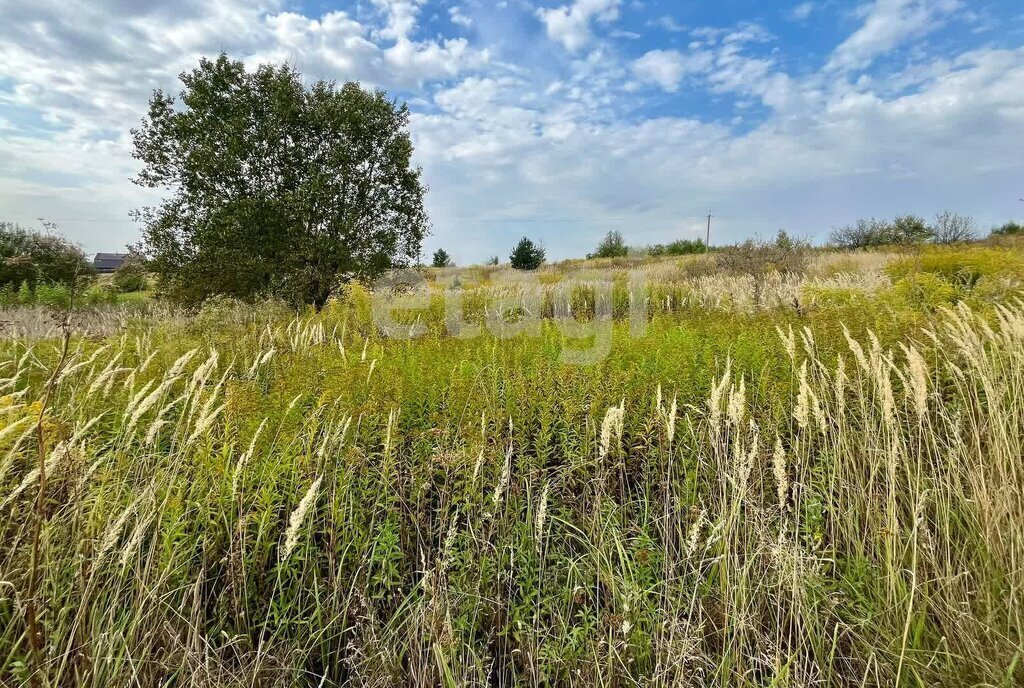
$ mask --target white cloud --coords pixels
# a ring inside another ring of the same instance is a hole
[[[373,87],[414,88],[427,81],[457,78],[489,64],[488,50],[474,48],[464,39],[419,40],[415,38],[422,1],[374,0],[381,19],[379,26],[359,21],[341,10],[316,17],[281,10],[278,0],[189,0],[158,7],[141,0],[118,0],[116,4],[77,0],[29,3],[0,0],[0,16],[10,20],[0,32],[0,112],[8,126],[0,142],[0,211],[28,223],[42,214],[58,217],[71,237],[98,248],[119,246],[138,237],[127,211],[152,200],[147,192],[129,184],[137,168],[131,158],[128,130],[139,123],[153,89],[178,90],[177,74],[195,67],[200,57],[215,55],[222,50],[251,64],[288,61],[302,69],[307,78],[359,80]]]
[[[649,25],[658,27],[670,33],[681,33],[686,31],[686,26],[680,23],[671,16],[664,15],[649,23]]]
[[[392,39],[400,41],[406,39],[416,29],[417,21],[421,6],[425,4],[426,0],[370,0],[387,18],[387,25],[376,33],[381,37],[387,39]]]
[[[791,9],[788,14],[787,17],[792,21],[802,22],[807,20],[815,10],[815,4],[812,2],[802,2]]]
[[[687,55],[675,50],[654,50],[648,52],[634,62],[632,68],[637,79],[644,83],[656,84],[666,91],[671,92],[677,91],[683,78],[688,74],[705,71],[712,66],[712,57],[710,53],[704,52],[697,52]]]
[[[438,6],[417,0],[380,0],[318,15],[285,10],[274,0],[256,6],[245,0],[189,0],[157,8],[140,0],[118,0],[116,7],[91,0],[40,0],[34,4],[0,0],[0,15],[11,20],[0,32],[0,206],[4,217],[31,224],[40,214],[56,218],[73,238],[96,250],[115,248],[138,237],[126,213],[154,197],[127,182],[135,172],[127,130],[138,122],[153,87],[177,91],[176,73],[221,50],[252,63],[290,60],[309,78],[357,79],[410,99],[416,158],[431,189],[427,199],[436,234],[429,247],[459,245],[463,262],[504,251],[524,232],[546,241],[551,257],[579,255],[608,229],[623,229],[632,243],[658,242],[696,230],[709,205],[717,211],[716,234],[722,242],[783,227],[810,236],[861,216],[914,212],[929,216],[944,205],[994,221],[1015,212],[1024,162],[1024,49],[982,49],[935,59],[920,50],[897,76],[840,72],[869,64],[879,53],[919,39],[956,11],[952,0],[878,0],[866,7],[857,31],[835,51],[829,70],[785,69],[791,62],[763,27],[752,24],[695,30],[688,46],[667,35],[636,59],[622,55],[623,46],[594,40],[594,26],[617,18],[620,4],[609,0],[565,0],[541,26],[520,4],[490,15],[483,3],[462,0],[458,6],[472,8],[474,24],[466,39],[427,34],[420,24]],[[649,93],[637,84],[685,95],[657,98],[658,117],[643,109]],[[534,43],[541,30],[570,52]],[[446,3],[430,17],[455,17]],[[878,25],[879,16],[896,20],[895,28]],[[705,111],[692,103],[713,102]]]
[[[452,23],[467,29],[473,27],[473,22],[471,18],[463,13],[463,8],[458,6],[449,7],[449,16]]]
[[[594,21],[608,23],[618,18],[621,0],[575,0],[572,5],[565,5],[555,8],[541,8],[537,10],[537,16],[544,23],[548,37],[560,43],[570,52],[577,52],[588,44],[591,38],[591,25]]]
[[[695,230],[708,205],[716,208],[720,241],[785,227],[803,235],[825,237],[831,227],[864,216],[914,212],[928,216],[947,205],[969,213],[980,211],[983,223],[1012,212],[1024,145],[1017,134],[1024,123],[1024,49],[1010,51],[984,50],[957,57],[909,94],[889,97],[840,84],[825,91],[818,74],[801,80],[772,70],[768,63],[733,52],[717,55],[733,68],[715,67],[698,75],[722,89],[738,88],[757,98],[775,114],[746,133],[737,135],[727,126],[677,116],[635,122],[601,120],[570,108],[559,111],[565,95],[561,90],[549,100],[511,105],[509,94],[529,88],[527,84],[477,84],[458,89],[464,105],[416,121],[418,140],[431,142],[422,160],[433,182],[435,223],[458,227],[459,240],[481,255],[510,241],[527,226],[546,237],[553,257],[578,254],[607,230],[628,225],[630,242],[660,242],[669,231]],[[587,223],[529,222],[536,217],[585,218]],[[528,224],[491,222],[522,217]],[[675,74],[669,70],[664,82],[672,85]]]
[[[861,69],[868,66],[880,55],[898,47],[910,39],[922,36],[939,27],[954,12],[961,7],[961,0],[876,0],[866,10],[863,25],[836,49],[828,65],[830,69],[837,70]]]
[[[671,93],[676,92],[685,77],[698,75],[705,79],[707,88],[718,93],[730,92],[745,95],[765,95],[773,88],[784,87],[788,77],[773,72],[774,64],[771,59],[750,57],[743,52],[747,44],[770,41],[770,34],[757,24],[745,24],[733,30],[704,30],[700,32],[706,39],[692,43],[686,52],[675,50],[654,50],[648,52],[632,63],[633,76],[642,84],[654,84]]]

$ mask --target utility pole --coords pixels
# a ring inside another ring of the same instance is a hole
[[[706,248],[710,249],[710,240],[711,226],[711,222],[713,215],[710,209],[707,216],[707,227],[706,244]]]

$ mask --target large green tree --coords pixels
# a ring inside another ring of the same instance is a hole
[[[143,250],[167,293],[190,303],[218,293],[246,299],[275,294],[295,303],[322,305],[339,282],[353,277],[371,278],[390,268],[406,266],[418,257],[429,225],[423,203],[425,191],[419,169],[413,166],[408,109],[379,91],[370,92],[353,83],[316,82],[306,87],[299,73],[289,66],[261,66],[253,72],[222,54],[215,60],[202,59],[198,68],[180,77],[184,87],[178,100],[155,91],[145,120],[133,133],[135,157],[144,164],[136,183],[170,192],[159,206],[142,209],[136,215],[144,223]]]

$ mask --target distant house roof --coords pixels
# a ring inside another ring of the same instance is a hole
[[[93,265],[96,270],[102,272],[111,272],[117,270],[125,261],[129,254],[125,253],[97,253],[94,258]]]

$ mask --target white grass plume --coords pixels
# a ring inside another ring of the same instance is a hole
[[[907,367],[908,378],[907,395],[912,403],[919,420],[923,419],[928,411],[928,377],[927,366],[924,359],[914,346],[904,348],[908,360]]]
[[[807,428],[810,415],[810,396],[811,392],[807,377],[807,361],[804,359],[799,372],[799,388],[796,405],[793,412],[793,416],[798,426],[802,430]]]
[[[546,482],[544,487],[541,496],[537,512],[535,528],[535,535],[538,548],[540,548],[543,541],[544,530],[548,506],[548,501],[550,486],[550,482]]]
[[[786,462],[786,453],[782,443],[781,438],[777,436],[772,458],[772,463],[773,473],[776,483],[778,503],[780,511],[785,511],[790,487]]]
[[[189,438],[188,443],[195,441],[209,430],[213,423],[223,410],[227,404],[222,404],[200,418],[196,425],[195,430]]]
[[[741,376],[738,387],[734,386],[730,392],[729,400],[727,406],[727,417],[729,421],[734,427],[739,428],[745,416],[746,410],[746,397],[745,378]]]
[[[673,400],[666,419],[666,432],[668,441],[671,446],[674,438],[676,421],[678,409],[678,397],[674,395]]]
[[[607,410],[601,427],[600,448],[600,457],[603,458],[607,456],[611,449],[611,442],[613,433],[620,441],[623,433],[624,415],[624,398],[619,406],[612,406]]]
[[[315,502],[322,480],[320,475],[312,484],[290,517],[286,533],[284,550],[282,560],[288,559],[298,544],[300,532],[310,510]]]
[[[713,387],[708,401],[709,417],[711,427],[715,432],[719,429],[722,416],[722,400],[729,383],[731,371],[731,358],[727,358],[725,369],[719,383]]]
[[[61,467],[72,454],[78,452],[77,448],[69,446],[66,442],[60,442],[51,452],[44,464],[45,471],[48,479],[58,475]],[[0,509],[4,507],[39,480],[40,471],[37,466],[27,473],[20,484],[12,491],[0,506]]]

